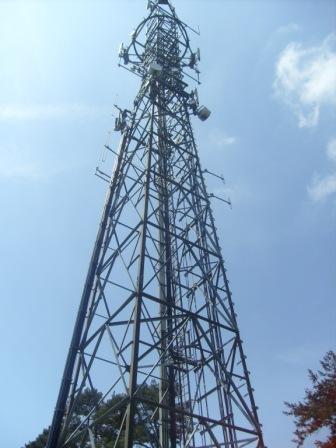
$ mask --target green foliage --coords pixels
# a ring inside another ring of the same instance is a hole
[[[325,428],[329,430],[329,436],[326,442],[316,442],[316,446],[320,448],[336,448],[336,353],[330,350],[324,357],[321,364],[322,369],[315,373],[309,369],[309,377],[312,383],[312,388],[305,391],[305,397],[302,402],[294,403],[285,403],[288,409],[284,414],[294,416],[296,428],[294,441],[298,447],[302,446],[307,437],[313,434],[321,428]]]
[[[116,394],[106,401],[102,401],[102,394],[94,389],[85,389],[77,399],[76,404],[69,427],[70,434],[77,427],[82,420],[84,416],[87,416],[91,409],[95,408],[95,412],[91,414],[91,419],[95,422],[94,431],[97,448],[113,448],[119,433],[127,405],[127,394]],[[151,434],[157,429],[158,419],[158,411],[152,420],[150,426],[143,421],[148,414],[152,415],[155,409],[154,404],[138,403],[135,417],[134,442],[140,444],[148,442],[151,438]],[[154,382],[150,385],[143,385],[139,392],[139,398],[156,403],[159,401],[159,391],[158,384]],[[49,429],[44,429],[42,433],[33,441],[26,444],[24,448],[45,448],[48,436]],[[119,437],[117,448],[123,447],[124,443],[123,431]],[[68,447],[71,448],[77,448],[75,443]],[[146,417],[146,421],[150,420]]]
[[[45,448],[47,441],[49,429],[44,429],[42,433],[32,442],[30,442],[27,444],[25,444],[25,448]]]

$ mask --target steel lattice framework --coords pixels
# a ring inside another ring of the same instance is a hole
[[[132,111],[120,110],[115,129],[121,132],[121,139],[108,189],[105,205],[89,269],[69,351],[47,447],[102,447],[98,429],[102,417],[96,411],[101,403],[112,403],[107,413],[119,412],[120,427],[109,447],[212,447],[241,448],[247,446],[263,448],[264,444],[225,269],[190,119],[193,114],[205,120],[210,112],[199,105],[196,91],[188,92],[187,77],[198,76],[199,53],[191,51],[188,34],[189,27],[178,18],[174,9],[167,0],[155,0],[148,3],[149,14],[132,34],[131,44],[120,49],[121,64],[141,78],[141,86]],[[86,412],[73,424],[72,417],[82,393],[87,389],[100,391],[102,395],[86,407]],[[158,384],[158,394],[149,398],[142,391],[154,382]],[[135,435],[135,427],[140,423],[144,433],[140,442]],[[124,398],[116,402],[112,398],[121,393]]]

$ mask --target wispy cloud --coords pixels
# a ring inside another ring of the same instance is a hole
[[[55,174],[60,171],[60,167],[53,164],[47,164],[44,160],[44,163],[29,147],[19,147],[13,145],[9,146],[0,146],[0,180],[15,180],[36,181],[40,181],[50,179]]]
[[[218,129],[213,129],[210,135],[210,140],[211,144],[219,148],[221,148],[235,144],[237,142],[237,138],[229,135],[222,130]]]
[[[36,163],[32,162],[30,163],[21,162],[9,165],[5,165],[1,164],[0,169],[0,178],[5,179],[11,179],[36,180],[44,178],[43,171]]]
[[[234,144],[236,142],[236,138],[231,136],[232,137],[227,136],[220,138],[218,141],[218,145],[221,146],[225,146]]]
[[[0,104],[0,121],[11,121],[15,120],[26,121],[43,120],[60,119],[64,118],[69,119],[75,119],[82,118],[87,119],[96,117],[108,113],[110,109],[106,107],[100,107],[83,104],[73,103],[66,103],[62,104]]]
[[[318,360],[325,349],[324,347],[320,347],[318,346],[314,347],[302,344],[304,345],[300,345],[288,347],[288,349],[282,352],[275,355],[278,360],[285,364],[295,366],[303,366],[312,367]]]
[[[279,28],[276,29],[276,33],[279,34],[287,34],[296,32],[300,30],[300,26],[296,23],[292,22],[292,23],[287,24],[279,27]]]
[[[333,138],[329,140],[327,147],[327,155],[330,160],[336,162],[336,138]]]
[[[333,196],[336,192],[336,171],[334,173],[322,176],[316,174],[314,175],[311,184],[307,188],[308,193],[312,200],[316,202],[320,202],[331,196]],[[336,138],[329,139],[326,149],[326,155],[332,162],[336,162]]]
[[[327,197],[336,193],[336,174],[333,174],[322,177],[315,175],[311,184],[307,189],[310,196],[314,201],[319,202],[325,200]]]
[[[292,108],[298,119],[298,123],[300,127],[313,127],[318,123],[319,119],[321,106],[326,105],[336,106],[336,33],[331,33],[319,46],[304,48],[302,44],[293,42],[288,45],[280,54],[276,66],[276,75],[274,83],[274,89],[277,95],[287,104]]]
[[[283,46],[285,39],[288,43],[288,38],[289,36],[299,32],[302,28],[296,23],[292,22],[281,26],[274,30],[272,32],[268,40],[266,41],[264,50],[267,52],[280,48],[279,45]]]

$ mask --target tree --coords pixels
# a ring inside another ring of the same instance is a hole
[[[309,369],[309,377],[312,383],[311,389],[306,389],[303,402],[293,403],[284,402],[288,409],[284,414],[294,416],[294,420],[296,428],[294,433],[295,437],[294,441],[298,447],[302,446],[307,437],[315,433],[320,429],[325,428],[329,430],[329,434],[328,439],[324,442],[319,441],[315,442],[316,446],[320,448],[336,448],[336,353],[329,350],[320,363],[322,368],[315,373]]]
[[[70,426],[70,432],[75,429],[95,405],[95,412],[92,416],[92,420],[97,421],[95,425],[95,435],[97,439],[96,448],[113,448],[119,434],[117,448],[121,448],[124,444],[123,434],[119,432],[127,405],[127,397],[125,393],[116,394],[106,401],[101,400],[102,394],[95,389],[85,389],[78,398],[77,402]],[[143,444],[151,440],[151,436],[158,427],[158,412],[154,413],[157,406],[153,404],[147,404],[138,409],[135,427],[135,443]],[[139,392],[142,397],[153,403],[159,403],[159,385],[155,382],[149,385],[143,385]],[[48,438],[49,428],[45,428],[42,432],[35,440],[26,444],[24,448],[45,448]],[[147,427],[140,416],[146,417],[149,413],[155,416],[151,419],[153,427]],[[77,448],[76,444],[67,446],[69,448]]]

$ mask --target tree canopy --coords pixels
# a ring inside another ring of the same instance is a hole
[[[122,420],[127,404],[127,395],[122,393],[116,395],[105,401],[101,400],[102,394],[95,389],[85,389],[79,396],[70,426],[74,431],[94,406],[95,411],[92,415],[91,419],[96,422],[94,426],[95,435],[98,441],[97,448],[113,448],[119,434],[117,446],[119,448],[124,447],[124,442],[123,433],[119,435]],[[134,442],[139,445],[144,444],[150,440],[152,434],[157,430],[158,420],[158,412],[154,413],[155,407],[151,404],[146,405],[142,403],[136,418]],[[150,385],[145,385],[141,388],[140,393],[145,399],[154,403],[158,402],[159,390],[159,385],[154,382]],[[48,438],[49,428],[43,430],[34,441],[27,443],[24,448],[45,448]],[[141,420],[141,415],[145,415],[149,412],[157,416],[152,419],[152,427],[146,427],[145,423]],[[76,448],[77,444],[67,444],[68,448]]]
[[[336,353],[329,350],[320,363],[322,368],[316,372],[309,370],[309,375],[312,385],[310,389],[306,389],[304,400],[297,403],[285,403],[288,409],[285,414],[294,416],[294,420],[296,428],[294,441],[298,447],[302,446],[307,438],[316,433],[319,429],[325,428],[329,430],[329,435],[326,441],[323,442],[319,441],[315,442],[317,447],[322,448],[336,448]]]

